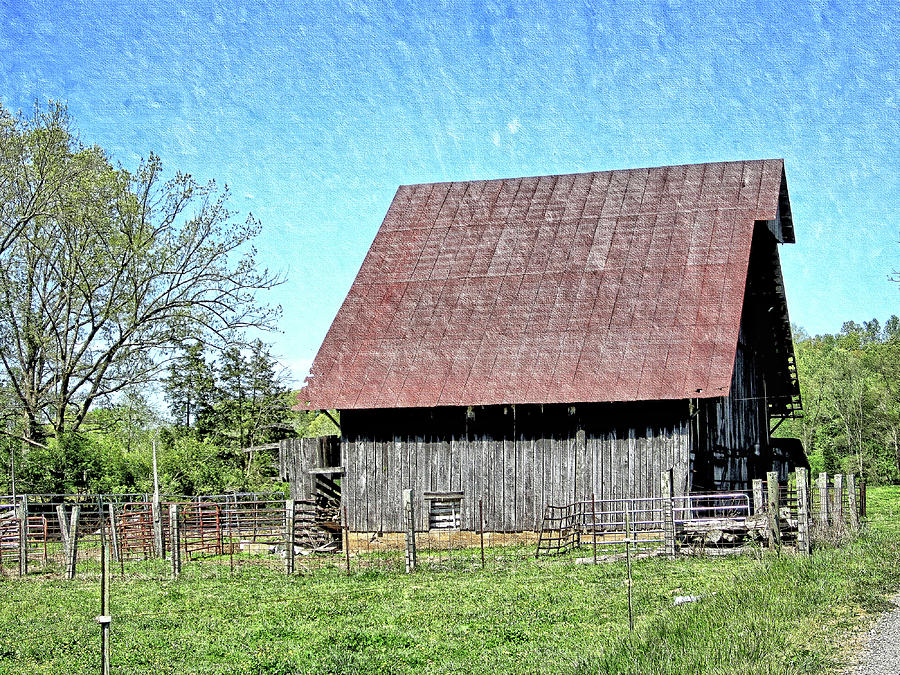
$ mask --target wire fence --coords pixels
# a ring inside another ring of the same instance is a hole
[[[478,500],[476,528],[462,529],[458,502],[441,503],[438,508],[425,497],[410,504],[410,527],[400,532],[365,532],[349,530],[346,513],[335,499],[289,500],[278,494],[166,495],[157,502],[147,495],[26,495],[0,498],[0,575],[35,573],[67,575],[93,572],[98,563],[101,539],[109,543],[111,559],[119,575],[177,576],[184,572],[198,574],[231,572],[249,565],[300,573],[331,565],[350,574],[371,571],[407,571],[416,567],[465,571],[490,565],[507,566],[534,558],[593,563],[634,555],[725,554],[765,545],[803,546],[803,539],[825,539],[856,529],[865,515],[865,484],[851,476],[822,476],[811,486],[799,491],[796,484],[778,485],[771,495],[765,481],[755,481],[751,490],[648,497],[583,500],[561,505],[546,505],[539,530],[504,532]]]

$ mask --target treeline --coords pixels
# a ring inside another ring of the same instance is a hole
[[[155,446],[160,487],[164,493],[189,495],[243,491],[268,491],[284,489],[277,474],[277,450],[266,446],[287,437],[324,435],[338,432],[332,421],[324,414],[293,410],[297,393],[288,388],[267,345],[257,340],[242,348],[233,345],[217,355],[196,343],[182,347],[172,360],[161,385],[169,415],[159,410],[159,396],[146,397],[134,391],[124,394],[116,404],[92,409],[78,431],[51,437],[39,446],[24,446],[9,436],[0,442],[6,471],[0,479],[0,495],[11,491],[14,463],[17,493],[147,493],[153,490],[153,451]]]
[[[814,473],[820,471],[854,473],[873,483],[900,483],[900,319],[892,315],[883,325],[876,319],[861,323],[845,322],[838,334],[810,336],[801,329],[794,330],[794,344],[804,412],[802,419],[785,421],[777,435],[793,436],[802,439]]]

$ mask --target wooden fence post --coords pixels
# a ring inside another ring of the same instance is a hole
[[[820,529],[823,534],[827,532],[829,527],[830,518],[828,482],[828,476],[826,472],[821,472],[818,477],[817,482],[817,490],[819,494],[819,525]]]
[[[856,487],[856,475],[851,473],[847,477],[848,503],[849,516],[851,528],[853,532],[858,532],[860,523],[859,518],[858,505]]]
[[[165,551],[162,520],[162,513],[161,504],[157,495],[154,495],[151,504],[151,514],[154,543],[154,553],[155,557],[165,559]]]
[[[285,501],[285,555],[286,573],[289,575],[293,574],[295,561],[294,556],[295,533],[296,511],[296,502],[292,498]]]
[[[27,512],[24,503],[16,506],[16,511],[18,530],[19,568],[19,576],[26,576],[28,571],[27,540]]]
[[[778,472],[767,472],[767,501],[768,533],[769,547],[780,549],[781,543],[781,537],[779,517],[779,497]]]
[[[404,489],[402,493],[402,503],[404,524],[404,528],[406,536],[406,548],[405,563],[406,573],[414,572],[416,564],[415,530],[412,503],[412,489]]]
[[[800,467],[796,467],[795,472],[798,523],[797,544],[798,553],[802,555],[809,555],[811,550],[810,541],[809,494],[809,487],[808,472],[806,468]]]
[[[108,506],[110,530],[111,561],[115,562],[119,562],[120,553],[119,548],[119,542],[115,516],[115,508],[113,504],[109,502]]]
[[[674,558],[676,554],[676,532],[674,514],[674,480],[673,469],[661,472],[661,479],[663,506],[664,534],[665,538],[665,553],[670,558]],[[594,540],[596,543],[596,530]]]
[[[62,538],[67,579],[74,579],[76,571],[77,557],[78,526],[80,515],[80,504],[73,505],[69,523],[67,523],[65,513],[65,508],[63,504],[57,504],[57,515],[59,520],[61,533]]]
[[[860,489],[859,510],[859,514],[861,519],[865,519],[867,515],[866,508],[866,482],[865,478],[860,478]]]
[[[844,486],[842,474],[835,474],[833,481],[833,490],[832,517],[834,530],[839,532],[844,529],[843,498]]]
[[[763,494],[762,479],[752,479],[753,508],[754,514],[760,514],[764,509],[764,499]]]
[[[178,504],[172,503],[169,507],[170,542],[171,552],[172,575],[175,580],[180,576],[181,568],[181,545],[180,528],[178,508]]]
[[[351,571],[350,564],[350,547],[349,528],[348,509],[345,505],[343,509],[343,516],[342,527],[344,539],[344,545],[346,569],[347,576],[350,576]]]

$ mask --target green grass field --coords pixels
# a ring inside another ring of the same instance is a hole
[[[673,563],[653,558],[634,562],[635,631],[629,633],[624,564],[580,565],[557,561],[522,561],[463,572],[419,571],[410,576],[376,569],[347,576],[338,568],[325,568],[293,577],[260,567],[244,566],[232,577],[226,567],[196,565],[175,582],[136,573],[123,581],[114,577],[112,589],[112,666],[116,673],[523,673],[819,673],[838,668],[871,616],[888,607],[884,596],[900,587],[900,487],[869,489],[870,528],[866,534],[844,548],[821,548],[810,559],[772,555],[713,560],[684,557]],[[74,582],[38,576],[0,580],[0,673],[95,673],[98,669],[99,582],[93,569]],[[701,595],[698,602],[673,607],[674,596]]]

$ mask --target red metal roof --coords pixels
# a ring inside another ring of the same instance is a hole
[[[315,359],[299,404],[310,409],[457,406],[515,403],[601,402],[723,396],[730,387],[755,220],[775,221],[783,188],[781,213],[789,216],[782,160],[758,160],[525,178],[401,186],[350,290]]]

